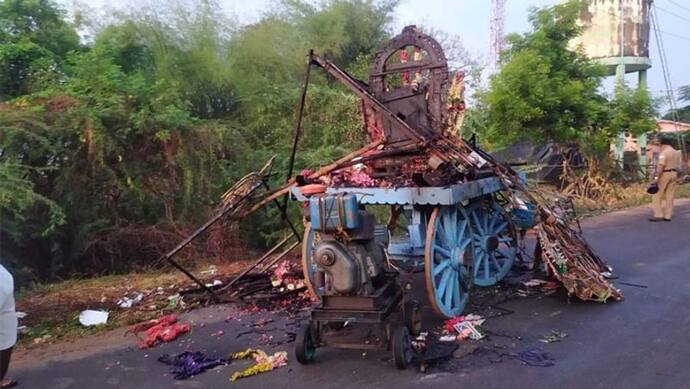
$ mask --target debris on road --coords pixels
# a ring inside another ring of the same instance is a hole
[[[152,347],[161,342],[169,342],[175,339],[181,335],[191,331],[191,325],[187,323],[178,323],[178,318],[174,315],[167,315],[158,319],[152,320],[144,323],[140,323],[132,326],[127,330],[125,334],[132,333],[136,335],[140,332],[145,331],[145,338],[139,343],[139,348],[143,349]]]
[[[118,306],[121,308],[130,308],[140,303],[144,298],[144,294],[143,293],[139,293],[133,298],[131,298],[127,296],[125,296],[121,299],[117,301]]]
[[[109,314],[107,311],[91,310],[85,310],[80,313],[79,318],[79,322],[84,326],[94,326],[99,325],[106,324],[108,319]]]
[[[164,354],[158,358],[158,361],[169,366],[170,366],[170,372],[175,380],[183,380],[220,365],[224,365],[228,363],[225,359],[217,357],[209,357],[200,352],[191,352],[187,351],[180,354],[171,356],[168,354]]]
[[[551,355],[544,351],[535,347],[533,347],[526,350],[515,353],[500,354],[502,355],[510,357],[517,360],[526,365],[532,366],[543,367],[550,367],[555,365],[555,361]]]
[[[569,335],[565,332],[561,332],[554,330],[552,330],[550,334],[544,336],[538,341],[545,343],[550,343],[559,342],[564,338],[568,336]]]
[[[527,288],[522,288],[517,290],[517,294],[522,297],[533,296],[548,296],[554,294],[558,290],[559,284],[553,281],[549,281],[540,279],[532,279],[520,284]]]
[[[168,303],[167,308],[170,309],[176,308],[178,305],[182,305],[183,303],[183,298],[179,293],[167,297]]]
[[[441,338],[442,341],[463,340],[469,339],[474,340],[481,340],[485,335],[480,326],[485,322],[485,319],[478,315],[474,314],[468,314],[470,315],[459,316],[449,319],[444,322],[444,334]]]
[[[415,360],[419,365],[420,372],[426,372],[427,369],[432,366],[443,362],[451,358],[459,346],[457,342],[445,342],[437,338],[435,335],[424,332],[419,335],[412,343],[415,354]]]
[[[247,349],[247,350],[235,353],[230,356],[229,360],[254,359],[256,363],[253,365],[241,371],[234,372],[230,378],[231,383],[238,379],[248,377],[273,370],[280,367],[286,366],[288,358],[287,353],[288,352],[282,351],[277,352],[272,355],[269,355],[262,350],[258,349]]]
[[[537,279],[535,278],[525,282],[522,282],[523,285],[527,287],[534,287],[542,285],[547,283],[548,281],[541,279]]]

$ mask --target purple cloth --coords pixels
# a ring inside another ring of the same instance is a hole
[[[512,353],[508,355],[520,361],[525,364],[530,366],[549,367],[554,366],[555,363],[553,358],[547,353],[539,348],[534,347],[517,353]]]
[[[158,361],[170,366],[170,373],[173,375],[174,379],[182,380],[201,373],[206,370],[220,365],[227,364],[226,360],[222,358],[208,357],[200,352],[191,352],[187,351],[177,355],[173,356],[165,354],[158,358]]]

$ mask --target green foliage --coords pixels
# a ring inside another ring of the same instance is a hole
[[[60,78],[62,62],[70,52],[79,48],[79,38],[73,27],[64,20],[64,12],[51,1],[45,0],[2,0],[0,4],[0,101],[41,90]]]
[[[678,92],[678,99],[681,101],[688,102],[688,104],[682,107],[678,108],[676,114],[672,111],[665,114],[663,118],[667,120],[677,120],[681,122],[690,123],[690,89],[690,85],[679,87]],[[675,117],[677,112],[677,118]]]
[[[682,101],[690,102],[690,85],[686,85],[679,88],[679,99]]]
[[[80,45],[74,26],[65,20],[65,13],[51,1],[7,0],[0,2],[0,88],[0,124],[0,214],[2,221],[0,236],[4,258],[27,278],[43,279],[75,273],[93,274],[115,269],[127,271],[129,264],[147,263],[162,253],[146,251],[144,244],[165,235],[142,236],[139,242],[118,240],[118,231],[135,229],[186,232],[205,219],[225,189],[249,171],[258,169],[271,156],[277,154],[273,186],[284,181],[294,122],[294,110],[299,97],[308,49],[312,48],[364,79],[375,48],[389,37],[388,26],[396,1],[284,1],[257,23],[237,29],[213,1],[176,2],[163,9],[148,8],[134,14],[121,15],[94,33],[91,44]],[[314,70],[305,114],[304,131],[296,164],[297,169],[317,166],[331,161],[363,142],[354,96],[336,83]],[[277,237],[285,226],[259,215],[245,225],[251,244],[262,244]],[[162,251],[177,243],[173,240],[158,242]],[[290,213],[297,222],[300,210],[293,204]]]
[[[583,132],[594,131],[606,114],[606,100],[597,92],[603,76],[603,69],[589,61],[582,52],[571,50],[568,46],[570,41],[580,33],[576,21],[580,5],[576,0],[562,5],[533,11],[530,17],[533,31],[519,35],[510,35],[507,39],[511,47],[502,55],[503,66],[500,72],[491,79],[490,89],[484,98],[488,109],[488,138],[505,144],[527,137],[539,142],[552,141],[562,142],[577,139]]]
[[[649,132],[655,129],[656,125],[654,118],[656,114],[656,107],[646,88],[630,88],[625,85],[621,85],[616,88],[615,96],[611,103],[611,107],[610,122],[607,128],[606,138],[611,138],[615,136],[622,130],[628,131],[635,136]]]

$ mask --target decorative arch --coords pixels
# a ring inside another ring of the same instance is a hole
[[[449,85],[448,69],[447,60],[440,44],[430,36],[421,32],[416,26],[408,26],[403,29],[402,33],[394,37],[377,52],[373,63],[370,69],[369,82],[369,91],[393,112],[413,127],[424,128],[437,133],[441,132],[447,113],[444,104]],[[414,58],[396,61],[395,56],[400,55],[401,51],[407,51],[410,47],[417,48],[422,55],[418,59]],[[379,118],[386,136],[392,141],[400,140],[405,137],[385,125],[385,118]],[[396,86],[393,80],[408,79],[410,74],[415,74],[416,80],[409,83],[405,82]]]

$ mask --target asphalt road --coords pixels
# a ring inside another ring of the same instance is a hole
[[[316,363],[305,366],[296,363],[291,342],[265,350],[289,350],[289,366],[230,384],[230,374],[248,364],[238,363],[220,367],[184,381],[174,381],[156,358],[163,353],[174,353],[187,350],[224,354],[260,344],[259,335],[254,333],[238,336],[255,320],[265,317],[276,320],[263,328],[278,341],[294,328],[297,319],[265,314],[240,315],[235,308],[226,306],[198,310],[185,317],[195,324],[193,333],[172,343],[148,350],[137,350],[135,337],[123,338],[121,330],[41,349],[18,353],[12,374],[24,388],[222,388],[226,387],[259,388],[313,388],[365,387],[369,388],[460,387],[502,388],[507,387],[610,388],[687,387],[690,379],[690,281],[690,200],[680,200],[674,221],[667,223],[648,223],[648,208],[638,208],[589,219],[583,223],[589,242],[614,268],[617,281],[638,286],[619,284],[626,301],[601,304],[567,299],[566,295],[503,299],[499,287],[497,296],[478,291],[475,308],[490,316],[492,312],[514,312],[505,316],[489,318],[485,324],[491,335],[485,340],[463,344],[457,356],[422,373],[412,368],[402,372],[395,369],[389,353],[318,349]],[[536,346],[550,354],[556,362],[553,367],[531,367],[501,355],[525,350]],[[543,344],[539,339],[553,330],[568,333],[567,337],[556,343]],[[426,310],[426,328],[432,328],[440,323]],[[226,333],[220,337],[210,336],[219,329]],[[488,303],[505,310],[487,308]]]

